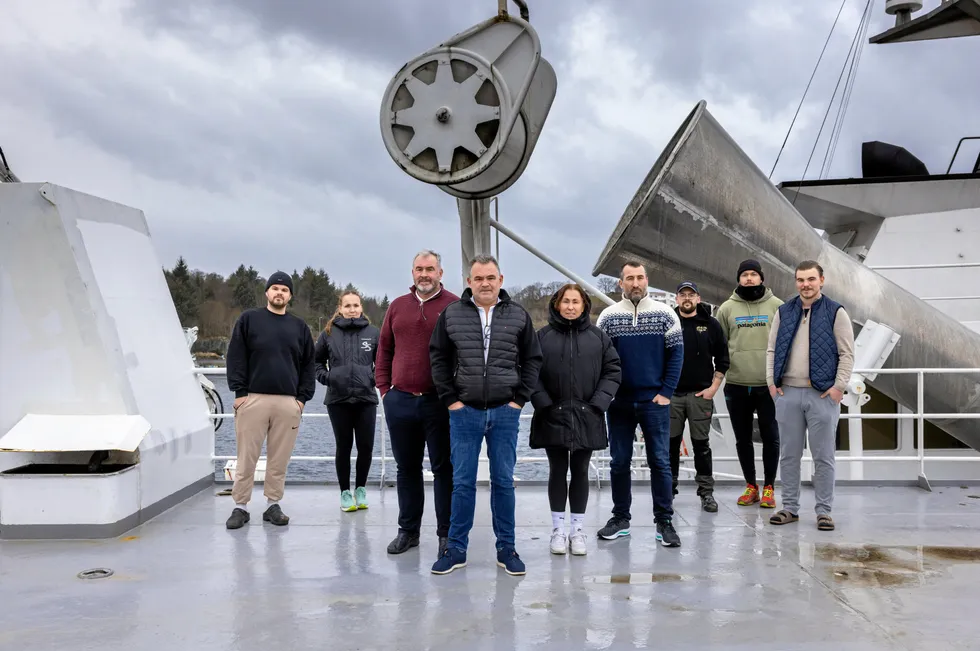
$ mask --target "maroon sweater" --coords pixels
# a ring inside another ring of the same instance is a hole
[[[380,333],[377,352],[375,377],[377,389],[384,395],[392,387],[411,393],[426,393],[434,391],[429,354],[429,342],[438,317],[446,306],[460,298],[443,287],[437,295],[421,304],[412,286],[408,294],[399,297],[392,301],[386,313]]]

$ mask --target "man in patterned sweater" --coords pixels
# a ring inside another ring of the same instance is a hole
[[[596,325],[610,336],[622,361],[622,380],[618,392],[607,413],[611,462],[610,477],[614,505],[611,518],[597,534],[607,540],[629,535],[631,496],[631,464],[635,431],[638,424],[642,430],[650,473],[657,537],[663,546],[678,547],[681,541],[672,524],[672,475],[670,463],[670,399],[679,382],[684,357],[682,328],[678,315],[665,304],[655,301],[648,296],[648,279],[644,265],[628,261],[621,269],[619,284],[623,291],[623,300],[603,310]]]

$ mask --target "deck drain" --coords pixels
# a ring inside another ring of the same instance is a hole
[[[78,573],[77,577],[81,579],[94,579],[105,578],[113,575],[114,571],[108,568],[93,568]]]

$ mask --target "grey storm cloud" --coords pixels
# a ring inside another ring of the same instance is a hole
[[[33,17],[30,0],[13,0],[13,19],[0,26],[0,52],[5,62],[2,140],[9,162],[23,179],[43,178],[98,194],[109,193],[146,210],[164,264],[183,254],[194,268],[228,274],[243,261],[266,274],[278,268],[317,266],[372,293],[401,293],[408,282],[407,258],[424,245],[443,250],[448,271],[459,267],[458,223],[453,198],[400,172],[383,149],[378,122],[381,96],[389,78],[410,58],[493,14],[497,3],[490,0],[361,0],[357,1],[171,0],[167,2],[64,2],[95,34],[89,38],[48,32],[51,25]],[[531,20],[559,77],[558,95],[525,177],[500,198],[501,218],[586,277],[608,236],[640,182],[688,112],[700,98],[765,173],[769,172],[839,5],[839,1],[793,3],[759,0],[721,11],[716,1],[652,2],[645,0],[529,0]],[[877,139],[905,146],[935,173],[944,171],[959,137],[980,134],[980,89],[974,68],[980,39],[952,39],[938,42],[882,46],[865,44],[831,176],[860,176],[860,142]],[[794,180],[801,176],[866,0],[849,0],[772,180]],[[502,246],[508,285],[553,280],[560,275],[506,241]],[[830,115],[806,178],[817,177],[836,109]],[[869,36],[891,25],[879,2],[873,12]]]

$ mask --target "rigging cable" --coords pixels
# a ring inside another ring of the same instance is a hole
[[[873,0],[867,6],[862,21],[858,28],[857,49],[852,59],[845,83],[845,88],[834,126],[831,132],[831,137],[821,170],[820,178],[826,178],[829,174],[836,151],[856,79],[856,74],[866,41],[867,30],[870,26],[873,4]]]
[[[812,149],[802,176],[800,179],[801,183],[804,179],[811,163],[831,109],[845,71],[847,67],[847,59],[845,59],[845,63],[842,68],[820,127],[814,142]],[[855,48],[863,20],[855,34],[847,56],[849,60],[851,51]],[[792,203],[794,207],[800,192],[800,185],[798,185]],[[874,0],[867,0],[864,13],[868,12]]]
[[[785,137],[768,178],[771,179],[788,140],[790,134],[804,102],[808,91],[817,71],[838,22],[843,9],[846,4],[847,0],[842,0],[842,2],[824,44],[805,89]]]

